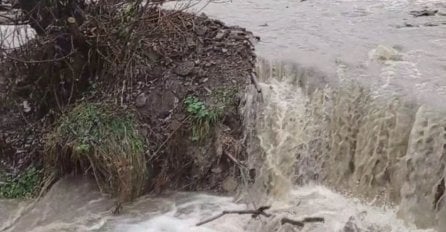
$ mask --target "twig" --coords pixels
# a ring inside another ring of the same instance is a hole
[[[297,226],[302,227],[306,224],[304,223],[324,222],[325,222],[325,219],[321,217],[308,217],[301,220],[296,220],[290,219],[285,217],[281,219],[281,224],[283,225],[288,223],[289,224]]]
[[[251,214],[254,219],[260,215],[262,215],[266,217],[270,217],[272,215],[265,212],[264,211],[269,209],[272,206],[262,206],[255,210],[240,210],[228,211],[224,211],[221,213],[215,216],[205,220],[196,224],[196,226],[200,226],[204,224],[208,223],[217,219],[227,214]]]
[[[161,150],[167,143],[177,131],[181,128],[185,121],[189,119],[190,117],[189,115],[182,120],[180,124],[176,129],[172,131],[164,141],[153,154],[150,160],[154,159]]]
[[[261,93],[262,91],[260,86],[257,80],[255,73],[251,73],[251,81],[254,85],[258,93]]]
[[[246,165],[245,165],[238,160],[232,155],[228,152],[226,151],[222,152],[231,160],[235,163],[240,166],[246,167]]]

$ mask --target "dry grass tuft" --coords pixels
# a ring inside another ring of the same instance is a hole
[[[145,154],[145,145],[144,140],[137,130],[134,118],[110,108],[88,103],[81,103],[60,119],[55,129],[47,136],[45,144],[45,167],[48,174],[55,172],[59,175],[75,172],[89,173],[94,176],[101,191],[117,196],[122,201],[129,201],[142,194],[148,175]]]

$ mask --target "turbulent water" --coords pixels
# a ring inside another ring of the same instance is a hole
[[[205,12],[228,23],[244,26],[261,36],[262,40],[257,47],[260,57],[257,72],[261,94],[252,87],[247,91],[242,109],[248,142],[249,165],[257,170],[255,184],[247,187],[237,203],[232,196],[213,196],[202,193],[174,193],[163,196],[145,196],[130,205],[125,205],[121,216],[111,214],[114,201],[98,192],[89,180],[68,178],[57,183],[45,197],[37,201],[0,201],[0,231],[244,231],[332,231],[336,232],[375,231],[446,231],[445,181],[446,169],[446,73],[446,15],[446,7],[439,1],[380,0],[376,1],[342,0],[310,0],[304,1],[282,0],[234,0],[230,2],[218,2],[207,5]],[[195,224],[224,210],[252,209],[263,204],[271,204],[273,217],[256,219],[242,215],[227,215],[198,228]],[[279,223],[282,218],[299,219],[313,216],[325,217],[325,223],[311,223],[302,228]],[[439,9],[438,16],[414,18],[408,12],[425,8]],[[289,60],[284,62],[270,60]]]
[[[160,232],[208,232],[223,231],[227,232],[256,231],[381,231],[393,231],[404,232],[410,229],[400,220],[396,218],[393,209],[385,209],[364,204],[358,200],[345,197],[321,186],[312,186],[300,187],[289,192],[290,200],[286,202],[276,201],[270,211],[274,216],[267,218],[253,219],[249,216],[239,215],[228,215],[199,227],[194,226],[197,222],[211,217],[224,210],[235,210],[246,209],[245,205],[234,203],[232,197],[213,196],[199,193],[175,193],[160,197],[145,196],[130,205],[125,206],[122,216],[113,216],[110,210],[113,204],[111,200],[97,192],[93,183],[82,179],[68,178],[56,184],[46,197],[35,204],[22,202],[19,208],[15,202],[2,202],[2,226],[1,231],[43,231],[47,232],[74,231]],[[325,218],[325,223],[319,223],[309,224],[302,229],[298,227],[289,225],[281,226],[279,222],[284,216],[296,220],[313,216],[321,216]],[[429,231],[414,229],[410,231]]]

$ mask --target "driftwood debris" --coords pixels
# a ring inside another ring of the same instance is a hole
[[[260,215],[264,215],[262,216],[268,217],[272,216],[272,214],[266,213],[265,210],[267,210],[271,208],[271,206],[262,206],[255,210],[242,210],[228,211],[224,211],[221,213],[208,219],[207,219],[196,224],[197,227],[215,220],[227,214],[251,214],[253,218],[257,218]],[[296,220],[284,217],[280,221],[282,225],[287,224],[296,225],[294,226],[304,227],[306,223],[325,222],[325,219],[321,217],[308,217],[304,218],[301,220]]]
[[[272,215],[265,212],[263,212],[271,207],[272,206],[262,206],[255,210],[240,210],[228,211],[224,211],[221,213],[215,216],[205,220],[196,224],[196,226],[200,226],[204,224],[208,223],[217,219],[227,214],[251,214],[253,218],[257,218],[260,215],[267,217],[269,217]]]
[[[306,224],[304,223],[324,222],[325,220],[325,219],[321,217],[308,217],[301,220],[296,220],[290,219],[285,217],[281,219],[281,223],[282,225],[287,224],[295,225],[296,226],[302,227]]]

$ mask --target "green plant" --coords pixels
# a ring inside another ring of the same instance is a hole
[[[198,141],[204,138],[209,132],[211,126],[216,122],[217,122],[222,112],[217,108],[212,108],[207,106],[204,102],[193,96],[188,96],[184,101],[185,106],[187,111],[192,118],[194,122],[192,128],[192,141]]]
[[[135,117],[115,107],[85,103],[81,103],[60,119],[56,127],[47,137],[45,145],[45,166],[50,171],[55,171],[59,174],[64,174],[72,171],[89,172],[94,176],[101,190],[118,196],[124,201],[130,200],[142,193],[147,175],[147,170],[145,154],[145,140],[138,132]]]
[[[6,174],[1,175],[0,180],[3,180],[3,183],[0,182],[0,197],[5,198],[23,198],[32,197],[37,191],[39,186],[42,179],[42,174],[41,170],[36,169],[36,168],[32,166],[27,169],[18,175],[14,176],[10,175],[4,175]]]

